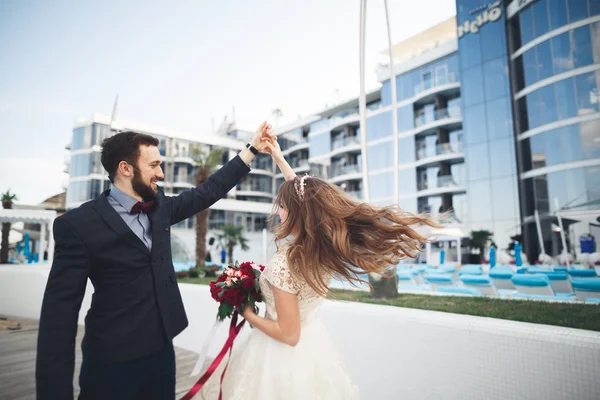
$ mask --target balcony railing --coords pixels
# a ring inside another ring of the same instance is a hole
[[[195,176],[193,175],[183,174],[179,174],[174,177],[173,183],[176,184],[188,184],[195,185]]]
[[[458,153],[462,152],[462,142],[453,142],[451,143],[445,143],[439,144],[435,146],[424,147],[417,150],[417,160],[425,159],[426,158],[449,154]]]
[[[304,167],[309,165],[308,159],[291,159],[289,163],[289,165],[293,168],[297,168]]]
[[[356,136],[351,136],[340,139],[334,140],[332,143],[332,150],[334,150],[345,147],[351,145],[360,144],[360,140],[361,139]]]
[[[439,86],[451,83],[456,83],[457,81],[455,77],[455,74],[451,72],[444,75],[439,76],[435,76],[435,77],[429,80],[423,82],[415,86],[414,92],[415,96],[422,92],[433,88]]]
[[[419,126],[439,120],[450,118],[456,118],[461,116],[461,111],[459,107],[452,107],[448,108],[435,110],[433,113],[426,113],[415,118],[415,127],[419,127]]]
[[[355,173],[359,173],[363,170],[360,168],[362,168],[360,164],[334,165],[336,164],[332,165],[329,171],[329,174],[331,178],[336,178],[334,177]]]
[[[237,190],[240,191],[249,191],[267,193],[271,194],[272,192],[272,187],[269,185],[243,183],[237,185]]]
[[[461,183],[457,180],[451,175],[442,175],[444,176],[439,176],[435,179],[431,181],[423,180],[419,180],[417,183],[417,187],[419,191],[446,187],[457,186]]]
[[[280,144],[282,151],[285,151],[289,149],[298,145],[308,143],[308,139],[306,138],[281,138],[281,136],[278,140]]]

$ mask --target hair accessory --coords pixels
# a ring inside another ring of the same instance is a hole
[[[311,177],[311,176],[307,174],[295,181],[294,185],[297,193],[301,200],[305,199],[304,198],[305,188],[305,179]]]

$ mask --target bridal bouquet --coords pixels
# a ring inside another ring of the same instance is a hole
[[[212,298],[220,304],[217,315],[217,320],[222,321],[226,318],[230,318],[236,308],[243,309],[248,306],[253,307],[254,311],[258,312],[255,302],[262,302],[262,296],[260,291],[259,282],[260,275],[265,267],[251,262],[245,262],[239,265],[236,261],[235,265],[228,265],[216,281],[210,283],[210,290]]]

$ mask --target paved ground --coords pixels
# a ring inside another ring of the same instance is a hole
[[[30,319],[3,317],[0,321],[0,400],[35,399],[35,370],[36,348],[38,329],[38,321]],[[198,357],[196,353],[176,348],[177,376],[177,399],[186,393],[198,377],[188,377]],[[74,382],[75,394],[78,394],[79,390],[77,378],[81,359],[80,343],[83,336],[83,327],[80,327],[77,337],[76,352],[76,362]]]

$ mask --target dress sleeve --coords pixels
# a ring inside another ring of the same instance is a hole
[[[265,277],[271,285],[289,293],[296,294],[299,292],[299,287],[288,267],[284,254],[281,254],[274,257],[269,265],[264,272]]]

